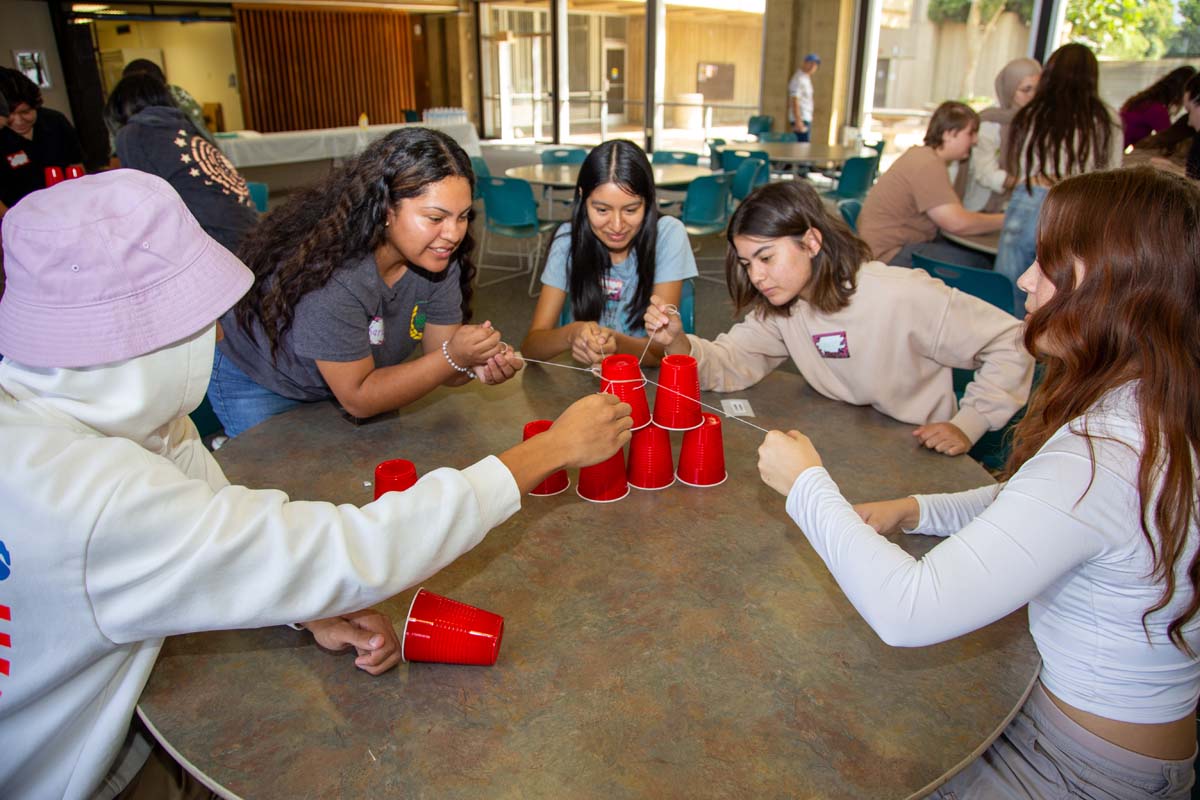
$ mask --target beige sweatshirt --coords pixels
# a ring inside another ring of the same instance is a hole
[[[857,289],[846,309],[828,315],[803,302],[796,302],[789,317],[753,314],[711,342],[689,334],[693,355],[698,361],[701,389],[728,392],[752,386],[790,356],[811,387],[829,398],[857,405],[868,405],[899,421],[917,425],[945,421],[953,423],[974,443],[989,429],[998,430],[1028,401],[1034,362],[1024,347],[1022,321],[979,299],[950,288],[922,270],[887,266],[879,262],[868,262],[859,271]],[[976,370],[959,408],[952,385],[952,368]]]

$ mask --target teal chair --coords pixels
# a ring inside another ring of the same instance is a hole
[[[733,199],[740,203],[757,187],[768,182],[769,168],[766,161],[758,158],[748,158],[741,161],[736,169],[731,187],[731,194]]]
[[[217,417],[206,395],[199,406],[193,411],[189,415],[196,427],[200,437],[204,439],[223,430],[223,426]]]
[[[781,131],[777,132],[767,131],[760,134],[758,138],[760,142],[796,142],[795,133],[791,131]]]
[[[740,149],[726,149],[721,152],[721,166],[723,171],[728,172],[735,172],[742,161],[749,158],[753,158],[761,160],[765,162],[769,162],[769,158],[764,150]]]
[[[756,115],[749,118],[747,126],[747,131],[749,135],[760,137],[762,134],[770,131],[773,124],[773,117],[769,115]]]
[[[659,165],[680,164],[694,166],[699,165],[699,154],[685,151],[656,150],[653,154],[651,160],[652,164]]]
[[[566,164],[580,164],[584,162],[588,154],[587,150],[580,148],[564,148],[555,148],[542,151],[540,155],[541,163],[545,165]]]
[[[837,206],[839,212],[852,231],[857,232],[857,219],[861,209],[862,201],[857,199],[843,199],[838,201]]]
[[[256,209],[260,213],[265,213],[268,209],[269,188],[268,184],[260,182],[246,182],[248,187],[251,199]]]
[[[684,332],[695,334],[695,294],[694,279],[689,278],[683,281],[679,306],[679,312]],[[564,302],[563,308],[560,313],[559,326],[563,326],[573,321],[573,315],[569,293]]]
[[[849,159],[844,163],[835,188],[824,193],[824,196],[835,199],[860,199],[864,197],[874,181],[878,156],[857,156]]]
[[[419,112],[413,109],[404,109],[402,113],[403,113],[405,123],[416,123],[421,121],[421,116]]]
[[[553,230],[559,223],[539,219],[531,185],[526,181],[514,178],[490,176],[479,180],[484,204],[484,230],[479,249],[480,259],[479,273],[487,270],[502,273],[501,277],[479,282],[478,287],[485,287],[530,273],[529,294],[536,297],[537,266],[541,251],[543,236]],[[514,255],[518,257],[518,266],[489,266],[482,262],[488,253],[487,241],[493,234],[516,240],[533,243],[532,249],[521,248],[515,251],[492,250],[493,254]]]
[[[912,257],[913,267],[923,269],[949,286],[979,298],[1010,314],[1014,314],[1014,294],[1012,281],[1005,275],[990,271],[952,264],[915,253]],[[969,454],[990,469],[997,470],[1003,467],[1007,460],[1011,448],[1010,431],[1023,416],[1025,409],[1021,409],[1002,430],[986,432],[976,443]],[[956,396],[961,399],[966,387],[974,378],[973,370],[953,369],[953,383]]]
[[[698,178],[689,183],[680,218],[693,241],[706,236],[723,234],[727,225],[732,205],[732,187],[734,174],[728,171]],[[724,284],[723,270],[719,272],[709,271],[700,271],[699,278]],[[698,252],[698,245],[693,245],[694,251]]]
[[[474,193],[474,199],[479,199],[482,195],[482,180],[491,176],[490,169],[485,159],[480,156],[471,156],[470,160],[476,181]]]

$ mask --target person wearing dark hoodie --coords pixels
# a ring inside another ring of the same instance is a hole
[[[175,104],[166,84],[150,74],[138,73],[123,77],[109,97],[105,110],[106,121],[116,133],[116,154],[122,166],[153,174],[166,180],[180,195],[205,232],[231,251],[235,251],[242,238],[256,223],[258,218],[245,180],[227,158],[199,132],[189,118]]]

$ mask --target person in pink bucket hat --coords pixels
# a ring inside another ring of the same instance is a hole
[[[559,468],[594,464],[611,456],[630,436],[629,408],[609,395],[592,395],[567,408],[550,430],[463,470],[435,469],[405,493],[385,493],[368,511],[318,502],[295,504],[283,492],[231,486],[201,442],[188,414],[200,404],[212,370],[216,320],[248,290],[253,276],[239,260],[204,233],[169,183],[143,172],[116,170],[63,183],[26,196],[4,216],[2,235],[7,288],[0,305],[0,509],[0,797],[163,797],[162,780],[188,781],[186,774],[130,720],[165,636],[197,631],[268,626],[310,619],[319,644],[360,649],[357,666],[376,674],[399,660],[391,622],[373,630],[357,610],[401,592],[446,566],[519,508],[521,496]]]

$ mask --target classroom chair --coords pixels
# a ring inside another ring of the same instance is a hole
[[[526,181],[514,178],[490,176],[479,180],[484,204],[484,227],[479,249],[480,257],[479,273],[488,270],[503,273],[502,277],[478,282],[481,288],[530,273],[529,294],[536,297],[537,266],[541,255],[543,237],[557,226],[558,222],[539,219],[531,185]],[[517,267],[486,265],[483,259],[488,255],[487,244],[489,235],[497,235],[525,242],[534,242],[531,250],[522,247],[515,251],[492,250],[493,254],[518,256]]]
[[[749,193],[759,186],[768,182],[769,176],[769,168],[766,161],[758,158],[748,158],[741,161],[736,169],[731,187],[732,198],[739,203],[745,199]]]
[[[749,135],[758,137],[762,134],[771,130],[773,123],[773,117],[769,115],[754,115],[749,118],[747,126],[747,131]]]
[[[848,159],[843,165],[835,187],[831,190],[824,192],[823,196],[835,199],[862,199],[873,184],[879,156],[858,156]]]
[[[990,271],[952,264],[915,253],[912,258],[913,267],[923,269],[953,288],[981,299],[1010,314],[1014,314],[1014,294],[1012,281],[1005,275]],[[969,454],[986,467],[993,470],[1001,469],[1007,461],[1011,446],[1010,431],[1025,413],[1022,407],[1002,430],[986,432],[975,444]],[[955,393],[961,400],[965,387],[974,379],[974,371],[955,368],[952,372]],[[1035,386],[1041,373],[1035,372]]]
[[[722,169],[721,162],[721,155],[717,148],[726,144],[726,140],[722,138],[713,138],[706,141],[709,150],[710,168],[714,171],[719,171]]]
[[[838,211],[849,226],[853,232],[857,232],[857,219],[861,209],[862,201],[858,199],[840,199],[837,204]]]
[[[693,242],[702,237],[723,234],[727,225],[732,205],[732,186],[734,173],[724,172],[697,178],[688,187],[680,218]],[[698,273],[701,279],[724,283],[723,270]],[[694,253],[699,251],[699,244],[693,244]]]
[[[736,172],[739,165],[743,160],[750,158],[758,159],[765,162],[769,162],[769,158],[765,152],[761,150],[745,149],[727,149],[721,152],[721,166],[724,171],[729,172]]]
[[[564,147],[560,148],[554,148],[542,151],[540,155],[541,164],[551,165],[556,164],[580,164],[584,162],[588,154],[588,150],[580,148],[570,147]]]
[[[684,332],[695,334],[695,294],[694,279],[688,278],[683,281],[679,306],[679,312]],[[568,324],[574,320],[569,292],[565,299],[558,323],[560,327]]]
[[[251,182],[247,181],[247,185],[251,199],[256,209],[260,213],[265,213],[268,209],[269,188],[268,184],[260,182]]]
[[[796,142],[795,133],[791,131],[781,131],[777,132],[771,131],[767,131],[760,134],[758,138],[759,142]]]
[[[470,156],[470,160],[475,177],[474,199],[479,199],[482,195],[482,182],[484,178],[491,177],[490,169],[485,159],[480,156]]]

